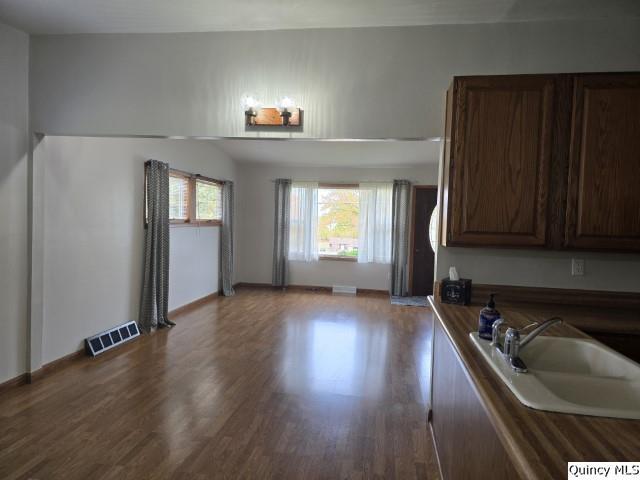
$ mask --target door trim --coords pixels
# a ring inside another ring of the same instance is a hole
[[[438,185],[412,185],[411,204],[411,211],[409,249],[409,256],[408,263],[409,261],[408,284],[408,290],[411,297],[413,294],[413,271],[414,249],[415,218],[416,198],[416,192],[418,189],[423,190],[435,190],[437,195]],[[436,195],[436,209],[439,204],[439,199]]]

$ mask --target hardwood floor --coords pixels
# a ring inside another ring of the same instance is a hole
[[[432,327],[431,311],[427,308],[392,306],[385,295],[347,297],[300,291],[286,293],[264,289],[240,289],[235,297],[218,299],[175,318],[178,327],[146,336],[95,359],[85,358],[34,383],[11,389],[0,395],[0,479],[207,479],[216,478],[303,479],[328,478],[438,478],[437,464],[426,422]]]

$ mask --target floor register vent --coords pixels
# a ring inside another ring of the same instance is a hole
[[[354,286],[338,285],[333,285],[332,290],[332,294],[337,294],[356,295],[358,289]]]
[[[119,345],[129,341],[141,334],[135,321],[131,321],[87,338],[85,341],[86,350],[89,355],[95,356]]]

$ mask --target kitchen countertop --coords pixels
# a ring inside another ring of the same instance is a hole
[[[492,370],[471,341],[468,333],[477,329],[478,316],[481,306],[461,306],[445,304],[429,296],[434,313],[434,320],[440,323],[453,345],[484,408],[513,464],[522,477],[528,479],[567,478],[567,461],[640,461],[640,420],[615,419],[556,413],[536,410],[523,406]],[[580,316],[581,307],[553,306],[540,304],[497,306],[511,326],[519,327],[547,318],[550,312],[564,317],[570,322],[571,315]],[[578,338],[588,336],[576,328],[566,323],[549,328],[544,334]]]

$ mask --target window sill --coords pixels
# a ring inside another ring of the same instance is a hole
[[[343,256],[345,257],[335,256],[319,256],[319,260],[339,261],[346,262],[356,262],[358,261],[357,257],[349,257]]]
[[[215,221],[193,222],[170,221],[170,227],[213,227],[222,225],[222,221]]]

